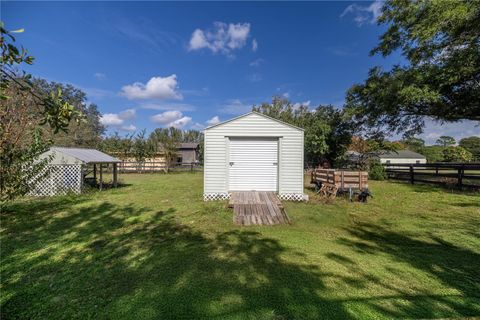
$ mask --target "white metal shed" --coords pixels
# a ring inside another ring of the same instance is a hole
[[[205,128],[204,165],[204,201],[228,199],[231,191],[275,191],[281,199],[301,201],[305,199],[303,191],[304,185],[304,174],[303,170],[304,158],[304,130],[256,112],[251,112],[227,121]]]

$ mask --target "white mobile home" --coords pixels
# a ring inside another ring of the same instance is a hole
[[[303,170],[304,158],[304,130],[256,112],[251,112],[235,118],[209,127],[205,129],[204,166],[204,201],[212,200],[229,199],[231,191],[272,191],[277,193],[281,199],[300,201],[306,199],[303,192],[304,184],[304,174]]]
[[[426,164],[426,157],[418,153],[408,150],[397,150],[395,151],[385,151],[380,153],[377,157],[383,165],[384,164]]]

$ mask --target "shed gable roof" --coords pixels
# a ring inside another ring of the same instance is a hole
[[[409,150],[398,150],[394,151],[385,151],[378,155],[381,158],[404,159],[425,159],[427,158],[423,155]]]
[[[76,148],[58,147],[52,147],[49,151],[62,153],[73,157],[85,163],[117,163],[122,161],[102,152],[95,149]]]
[[[209,130],[209,129],[224,125],[224,124],[228,123],[244,118],[253,114],[263,117],[270,120],[292,128],[300,131],[304,131],[304,129],[290,124],[280,120],[271,117],[258,112],[252,111],[247,113],[233,118],[205,128],[205,130]]]

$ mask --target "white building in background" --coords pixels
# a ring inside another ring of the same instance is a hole
[[[408,150],[398,150],[394,151],[384,151],[380,154],[376,156],[382,164],[425,164],[427,161],[425,156],[415,152]]]

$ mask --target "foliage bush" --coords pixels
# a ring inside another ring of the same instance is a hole
[[[472,161],[473,157],[472,153],[465,149],[459,146],[451,146],[444,149],[443,152],[444,157],[444,161],[449,162],[468,162]]]
[[[418,152],[426,157],[428,163],[443,162],[444,160],[444,156],[443,152],[445,148],[441,146],[425,146]]]
[[[382,181],[386,179],[387,179],[387,174],[385,169],[383,165],[377,160],[378,161],[373,161],[370,163],[369,170],[369,179],[371,180],[375,180]]]

